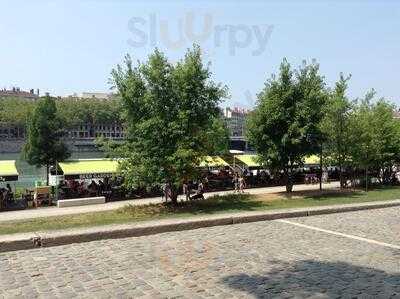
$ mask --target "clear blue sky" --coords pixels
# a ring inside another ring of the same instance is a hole
[[[55,95],[67,95],[74,92],[91,91],[109,91],[108,79],[112,67],[121,62],[124,54],[128,53],[136,59],[144,60],[156,45],[173,60],[178,59],[195,40],[191,33],[206,31],[200,43],[206,51],[206,59],[211,61],[215,79],[228,85],[232,97],[225,105],[249,106],[267,78],[276,71],[282,58],[286,57],[294,65],[299,65],[303,59],[317,59],[329,84],[333,84],[340,72],[351,73],[350,96],[355,97],[362,96],[369,88],[375,88],[379,95],[399,104],[400,36],[400,4],[395,1],[292,1],[283,2],[251,1],[220,1],[216,3],[209,1],[71,1],[0,1],[0,87],[19,86],[24,89],[37,88]],[[180,43],[173,44],[170,42],[179,40],[179,31],[183,37]],[[190,30],[190,19],[194,22],[194,30]],[[264,49],[255,53],[261,44],[265,45]],[[206,16],[209,23],[205,24]]]

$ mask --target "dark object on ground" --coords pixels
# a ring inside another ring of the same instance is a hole
[[[4,206],[4,211],[9,211],[22,210],[27,209],[28,205],[27,201],[24,199],[19,199],[21,200],[16,200],[8,201],[5,207]]]
[[[197,193],[199,194],[196,194],[191,197],[190,196],[190,200],[192,200],[203,199],[203,200],[205,199],[203,194],[201,193]]]

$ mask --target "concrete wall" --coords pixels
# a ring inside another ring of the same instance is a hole
[[[3,139],[5,140],[0,140],[0,153],[16,153],[20,152],[22,148],[25,141],[22,139],[14,139],[10,140],[10,139],[7,140]]]

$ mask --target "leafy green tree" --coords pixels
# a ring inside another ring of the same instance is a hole
[[[351,158],[355,168],[364,169],[367,175],[369,170],[379,173],[379,177],[386,183],[390,182],[392,171],[392,166],[399,162],[400,150],[400,125],[399,121],[393,118],[394,106],[383,99],[373,101],[375,96],[375,91],[370,91],[363,100],[358,103],[353,114],[350,122],[351,134],[351,145],[350,150]],[[368,180],[366,180],[366,187],[368,187]]]
[[[29,115],[33,110],[36,105],[35,101],[23,99],[15,97],[16,98],[0,98],[0,124],[15,126],[21,127],[25,127]]]
[[[279,75],[268,80],[263,90],[259,93],[257,106],[250,116],[247,125],[247,136],[251,145],[255,148],[259,156],[259,160],[273,169],[283,171],[286,178],[286,191],[291,193],[293,185],[293,172],[296,167],[303,164],[304,157],[317,152],[323,136],[319,126],[323,115],[323,108],[327,95],[324,80],[319,73],[319,66],[314,61],[311,65],[305,63],[294,73],[286,59],[281,63]]]
[[[346,96],[346,92],[348,87],[348,82],[352,76],[345,77],[342,73],[340,77],[333,91],[328,98],[324,118],[321,124],[321,129],[324,135],[326,136],[324,144],[324,152],[331,165],[339,165],[340,184],[342,188],[343,184],[343,167],[348,166],[351,161],[349,161],[349,151],[352,144],[350,130],[351,130],[350,119],[353,106]]]
[[[229,143],[230,133],[228,128],[226,124],[223,120],[221,115],[214,118],[211,129],[207,131],[208,136],[207,139],[209,143],[208,148],[210,148],[210,154],[215,155],[224,155],[229,153]]]
[[[118,148],[119,155],[126,158],[121,164],[121,172],[125,177],[125,183],[129,188],[146,187],[153,187],[168,182],[171,186],[171,198],[173,203],[177,202],[178,191],[184,180],[195,179],[198,175],[198,165],[205,156],[217,151],[215,143],[210,137],[215,136],[215,127],[218,121],[219,113],[218,105],[227,93],[226,87],[212,82],[210,68],[202,63],[200,48],[196,46],[188,51],[183,59],[174,64],[170,63],[160,51],[156,50],[145,63],[139,63],[134,67],[130,57],[126,56],[124,66],[118,65],[112,72],[112,80],[119,93],[121,99],[125,125],[127,129],[127,139],[123,146]]]
[[[82,125],[88,125],[89,127],[93,127],[98,124],[112,124],[121,122],[119,101],[117,99],[103,100],[93,98],[89,99],[80,98],[78,99],[73,98],[69,99],[64,99],[56,102],[58,113],[68,128],[76,127]]]
[[[105,100],[92,98],[88,99],[82,98],[64,98],[56,101],[57,113],[60,119],[65,126],[65,129],[69,129],[78,127],[82,125],[93,127],[99,124],[104,125],[121,124],[121,115],[120,117],[121,108],[119,105],[120,101],[117,99],[113,99]],[[14,97],[16,98],[0,98],[0,125],[18,127],[25,130],[28,118],[37,105],[37,101],[30,100]]]
[[[24,145],[23,152],[24,157],[28,163],[37,167],[45,166],[47,175],[46,182],[48,186],[49,172],[49,167],[58,161],[62,161],[68,158],[70,155],[66,146],[62,140],[63,130],[62,132],[63,125],[58,116],[55,101],[48,96],[43,99],[39,100],[33,112],[30,116],[28,124],[27,137],[26,145]]]

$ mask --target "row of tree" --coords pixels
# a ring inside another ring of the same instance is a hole
[[[63,121],[63,125],[67,128],[73,128],[82,125],[109,124],[120,123],[121,119],[120,114],[121,110],[119,106],[119,99],[104,100],[91,98],[92,99],[78,98],[65,98],[63,99],[56,99],[55,102],[57,113]],[[11,126],[25,127],[30,116],[39,102],[27,99],[17,98],[0,98],[0,124]]]
[[[103,112],[114,119],[117,115],[125,125],[127,133],[124,144],[116,144],[111,141],[99,140],[99,144],[108,150],[108,155],[124,159],[120,169],[125,178],[125,183],[128,188],[151,188],[166,183],[170,185],[172,201],[176,202],[179,188],[184,181],[191,180],[199,175],[198,166],[204,157],[211,154],[219,154],[228,151],[229,134],[220,114],[219,105],[223,98],[227,96],[227,88],[212,81],[208,66],[204,66],[201,59],[200,49],[197,47],[187,53],[184,59],[174,64],[170,63],[162,53],[158,51],[151,55],[146,63],[134,66],[128,55],[123,66],[118,66],[112,72],[112,79],[121,99],[117,102],[105,101],[78,101],[70,100],[56,101],[49,97],[39,100],[28,117],[27,138],[23,153],[29,163],[38,166],[46,166],[47,172],[51,165],[68,158],[70,154],[62,141],[63,129],[72,124],[76,124],[83,120],[91,122],[104,121]]]
[[[362,99],[350,100],[346,94],[350,78],[341,74],[333,89],[328,88],[324,78],[320,74],[318,64],[314,61],[310,64],[305,63],[297,69],[293,69],[285,59],[281,64],[279,74],[271,76],[258,96],[258,103],[248,119],[247,134],[249,141],[255,148],[262,163],[271,169],[284,172],[287,180],[286,187],[289,193],[292,189],[293,183],[292,179],[295,169],[302,165],[306,156],[313,154],[323,154],[325,165],[339,166],[340,179],[342,187],[350,172],[356,173],[373,171],[383,183],[389,183],[393,175],[393,168],[400,160],[400,121],[394,118],[395,106],[383,99],[375,99],[375,92],[371,91]]]
[[[305,157],[314,154],[321,154],[324,158],[324,165],[338,166],[342,185],[349,174],[368,169],[380,174],[379,178],[386,183],[391,180],[393,168],[400,159],[400,122],[392,116],[396,107],[383,99],[375,99],[375,92],[371,91],[362,99],[350,100],[346,94],[350,77],[341,76],[333,88],[329,88],[315,61],[309,64],[304,62],[299,68],[293,69],[287,61],[283,60],[278,74],[271,77],[258,95],[258,102],[247,123],[247,138],[258,154],[260,162],[273,171],[285,173],[287,192],[292,191],[294,173],[304,162]],[[122,168],[128,184],[133,187],[146,187],[168,182],[172,187],[175,200],[179,186],[187,180],[196,178],[199,159],[216,151],[215,147],[227,142],[222,129],[217,130],[218,114],[218,105],[227,94],[227,88],[212,81],[209,66],[202,65],[200,49],[196,47],[186,53],[185,58],[172,65],[161,52],[155,51],[146,62],[134,65],[128,56],[124,66],[119,66],[112,72],[113,80],[121,98],[125,124],[128,128],[128,138],[123,146],[118,147],[118,156],[127,157]]]
[[[184,58],[173,64],[158,49],[144,62],[133,63],[130,57],[126,56],[124,63],[112,70],[112,82],[118,93],[119,102],[107,109],[113,113],[118,114],[126,129],[126,139],[122,144],[102,143],[110,156],[124,158],[120,168],[127,188],[152,188],[166,183],[170,184],[172,201],[176,203],[178,191],[184,182],[199,178],[199,165],[205,156],[227,152],[228,146],[228,132],[221,118],[219,105],[228,95],[227,87],[213,81],[210,65],[203,65],[200,48],[196,46],[187,52]],[[314,61],[310,64],[305,63],[295,70],[285,59],[277,75],[272,76],[258,95],[258,102],[247,123],[247,137],[258,153],[260,162],[270,169],[282,172],[287,176],[287,192],[292,191],[294,171],[303,164],[305,156],[323,152],[325,165],[337,165],[341,170],[373,169],[385,174],[381,177],[384,182],[389,181],[393,165],[399,162],[400,144],[400,122],[393,118],[394,106],[382,99],[374,100],[375,93],[370,91],[364,99],[350,101],[346,95],[349,78],[341,75],[333,90],[329,88],[319,70],[319,65]],[[50,165],[69,156],[68,152],[60,140],[62,124],[74,119],[95,121],[100,113],[98,107],[91,106],[89,102],[57,102],[47,97],[38,103],[29,121],[27,142],[24,153],[29,162],[36,165]]]

